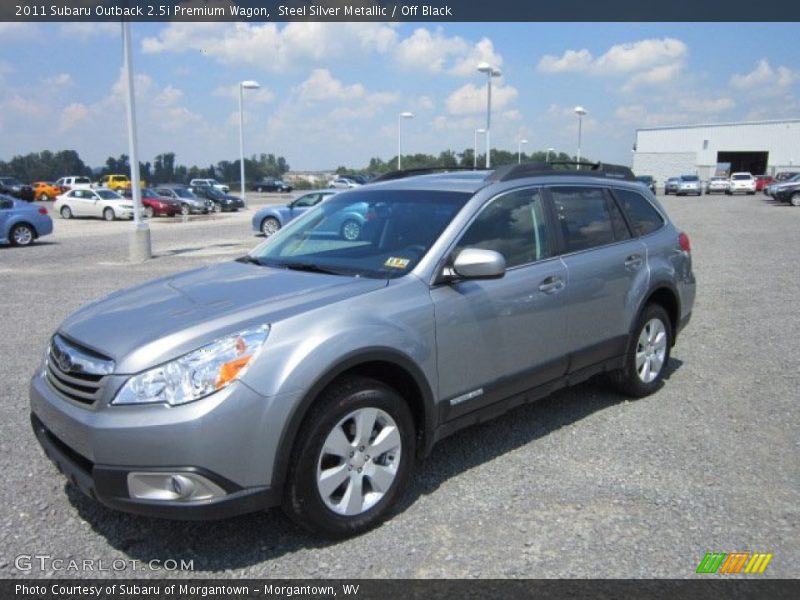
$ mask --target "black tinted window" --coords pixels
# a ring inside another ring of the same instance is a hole
[[[497,251],[505,257],[507,267],[530,263],[549,256],[549,246],[545,220],[540,191],[535,188],[512,192],[497,198],[484,208],[465,233],[458,245],[457,251],[467,247],[486,249]]]
[[[559,226],[564,239],[566,252],[573,252],[607,244],[615,241],[614,231],[611,218],[603,189],[587,187],[553,187],[552,195]]]
[[[614,190],[633,230],[635,235],[646,235],[660,228],[664,223],[663,218],[643,196],[635,192],[627,190]]]
[[[0,198],[0,209],[9,209],[13,207],[13,203],[11,200],[5,199]]]

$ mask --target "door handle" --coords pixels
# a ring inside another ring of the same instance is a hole
[[[549,294],[555,293],[559,291],[564,288],[565,284],[563,278],[556,276],[549,276],[542,281],[538,287],[541,292]]]
[[[643,260],[641,256],[637,254],[635,254],[627,257],[624,263],[626,268],[639,268],[643,264]]]

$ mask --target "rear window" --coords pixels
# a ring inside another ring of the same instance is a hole
[[[732,177],[732,179],[737,180],[748,180],[752,179],[752,175],[738,174]]]
[[[646,235],[659,229],[664,225],[664,221],[660,214],[655,209],[642,195],[629,190],[615,189],[614,192],[618,199],[635,235],[640,236]]]
[[[698,176],[691,175],[687,175],[685,176],[681,176],[680,180],[693,182],[699,180]]]
[[[573,252],[604,245],[615,241],[614,229],[612,223],[612,217],[609,211],[604,192],[601,188],[581,187],[552,187],[551,191],[558,222],[564,241],[566,252]]]
[[[77,177],[73,180],[75,184],[90,184],[91,182],[89,178],[85,177]]]

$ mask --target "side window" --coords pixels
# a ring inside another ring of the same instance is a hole
[[[505,257],[507,267],[512,267],[533,262],[550,256],[550,247],[540,190],[537,188],[514,191],[493,199],[480,213],[464,234],[458,244],[456,252],[468,247],[486,249],[497,251]]]
[[[632,238],[631,233],[620,209],[609,193],[607,200],[611,215],[612,226],[615,238],[618,241],[626,240]]]
[[[553,187],[551,191],[558,224],[564,239],[566,252],[573,252],[600,246],[614,242],[615,238],[612,220],[605,194],[603,188],[583,187]]]
[[[4,199],[0,199],[0,209],[11,209],[13,206],[13,202],[10,200]]]
[[[616,195],[620,201],[622,208],[627,216],[635,235],[640,236],[649,234],[661,228],[664,224],[664,219],[648,201],[641,195],[635,192],[628,190],[615,190]]]

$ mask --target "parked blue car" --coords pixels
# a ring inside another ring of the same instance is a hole
[[[0,243],[8,243],[18,246],[27,246],[33,243],[39,237],[52,233],[53,229],[53,223],[45,208],[4,195],[0,195]]]
[[[267,237],[273,234],[291,221],[318,204],[324,199],[338,193],[339,189],[325,189],[307,192],[285,205],[267,206],[256,212],[252,219],[252,227],[254,231],[262,233]]]

